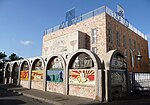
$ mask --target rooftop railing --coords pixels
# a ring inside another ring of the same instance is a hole
[[[105,12],[106,13],[115,19],[119,22],[121,23],[133,31],[146,40],[147,40],[146,34],[145,36],[141,31],[140,31],[131,25],[128,21],[128,20],[120,16],[115,12],[110,9],[106,6],[103,6],[94,10],[84,14],[76,17],[70,21],[69,20],[69,24],[68,21],[63,22],[60,24],[56,26],[44,31],[44,35],[46,35],[56,31],[70,26],[78,23],[85,20],[90,18],[96,16]]]

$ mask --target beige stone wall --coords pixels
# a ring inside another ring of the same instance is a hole
[[[147,41],[137,34],[128,28],[124,26],[124,25],[117,21],[115,19],[108,15],[106,15],[107,23],[106,28],[108,29],[112,29],[113,30],[112,33],[112,41],[113,39],[112,43],[109,43],[108,39],[108,35],[107,36],[107,51],[109,51],[111,49],[118,49],[122,51],[124,54],[125,49],[132,49],[133,51],[134,56],[136,56],[138,53],[138,48],[140,44],[140,50],[141,54],[143,57],[141,61],[137,61],[136,57],[134,57],[135,59],[134,58],[135,63],[134,66],[135,64],[134,71],[137,72],[143,72],[148,71],[148,61],[149,63],[148,58],[149,58],[148,53],[148,41]],[[116,41],[117,37],[116,39],[116,33],[119,32],[120,38],[120,46],[117,46]],[[131,59],[132,58],[128,57],[128,68],[130,72],[132,70],[131,65]],[[123,36],[125,36],[126,42],[126,47],[124,47],[123,42]],[[131,39],[131,44],[130,46],[129,39]],[[127,52],[130,57],[130,53],[128,50]],[[107,35],[108,33],[108,31],[107,29]],[[134,46],[134,42],[135,40],[135,44]]]
[[[69,95],[73,95],[82,97],[86,97],[94,99],[96,98],[95,95],[96,97],[95,92],[95,87],[89,86],[73,85],[69,85]]]
[[[43,81],[31,81],[31,88],[34,89],[43,90]]]
[[[61,37],[56,37],[46,41],[43,43],[43,54],[41,55],[54,55],[59,54],[66,55],[71,53],[77,50],[78,48],[78,31],[70,33],[60,36]]]
[[[95,44],[87,45],[86,48],[88,48],[92,49],[92,47],[97,47],[97,54],[101,57],[99,58],[103,57],[106,52],[106,22],[105,15],[107,14],[103,13],[99,15],[88,19],[78,23],[74,25],[72,25],[66,28],[58,30],[59,31],[54,32],[44,36],[43,39],[42,55],[45,56],[43,55],[44,53],[45,43],[50,40],[58,37],[62,37],[64,35],[78,31],[83,32],[81,33],[86,33],[88,41],[85,42],[83,38],[80,38],[82,39],[79,44],[82,45],[84,45],[84,43],[91,43],[91,36],[92,32],[91,30],[95,28],[97,29],[97,43]],[[80,48],[83,48],[83,46],[80,46]],[[83,36],[84,38],[85,34],[83,34]]]
[[[28,88],[28,81],[22,81],[21,79],[20,84],[21,86],[25,88]]]
[[[47,91],[59,93],[63,94],[63,83],[51,82],[47,82]]]

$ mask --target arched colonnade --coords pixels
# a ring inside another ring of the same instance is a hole
[[[5,78],[5,84],[9,84],[20,85],[26,88],[38,89],[40,90],[60,93],[62,94],[80,96],[99,100],[100,101],[106,101],[113,100],[115,96],[114,97],[113,90],[116,89],[120,89],[121,87],[121,90],[118,90],[119,94],[123,93],[123,92],[128,92],[128,89],[129,85],[127,88],[128,83],[126,82],[128,79],[127,72],[126,68],[123,68],[124,71],[122,72],[118,69],[114,68],[115,66],[113,62],[121,63],[125,58],[121,52],[117,50],[113,50],[107,53],[105,59],[103,59],[99,58],[96,54],[88,50],[84,49],[80,49],[75,52],[71,54],[67,60],[64,59],[62,55],[55,55],[48,57],[38,57],[27,59],[17,61],[9,62],[6,64],[4,76]],[[113,75],[118,75],[119,78],[123,78],[125,82],[124,84],[117,84],[116,87],[111,85],[115,85],[115,81],[117,81],[118,80],[114,79]],[[122,66],[122,64],[116,66]],[[123,89],[125,90],[122,92],[122,88]],[[123,58],[121,58],[117,57],[119,56]],[[118,86],[122,86],[120,87],[118,88]]]

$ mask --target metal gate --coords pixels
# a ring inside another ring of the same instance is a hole
[[[150,89],[150,73],[146,72],[132,72],[134,73],[130,73],[130,77],[131,81],[132,91],[149,91]]]

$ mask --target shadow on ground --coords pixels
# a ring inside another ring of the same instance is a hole
[[[17,105],[26,104],[26,102],[20,100],[14,99],[0,99],[0,105]]]
[[[19,94],[15,93],[11,91],[8,91],[0,87],[0,105],[18,105],[25,104],[27,103],[23,101],[18,99],[10,99],[7,97],[12,97],[13,98],[15,96],[22,96]]]
[[[94,103],[80,104],[78,105],[150,105],[150,92],[145,92],[141,93],[135,93],[130,95],[130,96],[118,99],[118,100],[105,103]]]
[[[20,96],[20,94],[14,93],[10,91],[7,91],[0,87],[0,97],[9,97],[16,96]]]

